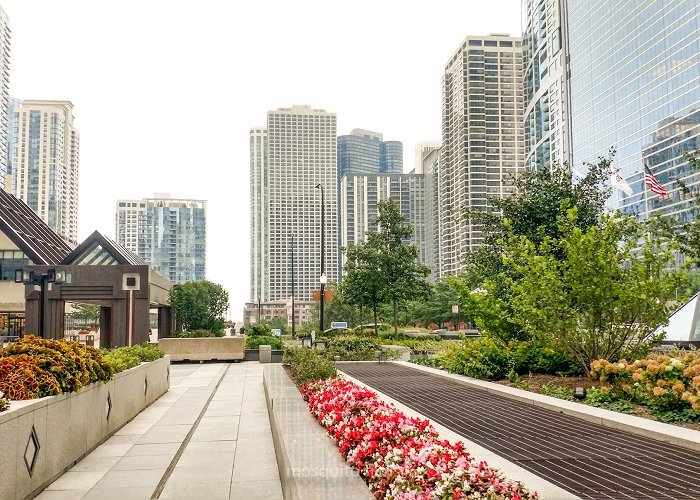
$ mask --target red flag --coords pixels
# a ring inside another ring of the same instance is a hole
[[[652,192],[661,195],[666,195],[667,191],[658,181],[646,164],[645,163],[644,168],[645,176],[644,174],[645,183],[649,188]]]

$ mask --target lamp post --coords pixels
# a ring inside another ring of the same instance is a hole
[[[314,187],[321,190],[321,212],[320,235],[321,240],[320,245],[320,327],[319,332],[323,335],[324,305],[324,290],[327,279],[325,272],[324,256],[325,252],[324,250],[325,238],[325,209],[324,188],[320,183]]]
[[[15,282],[27,285],[40,285],[39,305],[38,332],[39,337],[44,338],[46,287],[46,283],[55,283],[59,284],[72,282],[72,273],[61,270],[51,269],[47,269],[45,273],[37,272],[25,269],[15,269]]]
[[[291,238],[291,296],[292,318],[292,338],[295,338],[295,287],[294,264],[294,236],[292,233]]]

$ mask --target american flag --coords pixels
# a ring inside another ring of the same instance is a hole
[[[644,167],[645,176],[644,174],[645,183],[649,188],[652,192],[661,195],[667,195],[667,190],[660,184],[646,164]]]

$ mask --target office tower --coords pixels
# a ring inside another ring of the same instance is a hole
[[[10,105],[9,88],[10,61],[11,31],[9,27],[9,18],[0,5],[0,111],[0,153],[0,189],[6,189],[6,175],[10,172],[9,168],[10,154],[10,143],[7,136],[11,133],[9,123],[10,114],[12,110]]]
[[[697,0],[652,1],[608,0],[579,0],[568,5],[569,46],[571,71],[571,106],[573,157],[576,164],[594,161],[613,147],[618,150],[613,163],[634,191],[630,196],[619,190],[615,190],[609,203],[611,208],[646,217],[657,214],[673,215],[688,221],[694,217],[690,204],[672,180],[681,177],[692,190],[697,189],[698,179],[683,157],[684,153],[700,147],[700,12]],[[670,194],[660,197],[644,187],[644,172],[645,164]]]
[[[206,201],[189,199],[173,199],[167,194],[156,193],[153,198],[138,200],[118,200],[116,219],[116,242],[145,260],[156,272],[176,284],[206,279]]]
[[[468,36],[449,60],[443,78],[443,112],[442,145],[438,176],[440,276],[455,275],[463,269],[467,254],[479,246],[484,238],[479,227],[464,217],[468,209],[487,210],[489,197],[504,197],[513,192],[511,177],[523,168],[524,156],[522,69],[522,50],[520,38],[497,34],[482,37]]]
[[[73,104],[68,101],[26,100],[16,106],[12,120],[13,142],[10,146],[12,162],[12,193],[27,204],[35,212],[54,230],[70,244],[77,245],[78,193],[79,147],[79,133],[73,125]]]
[[[342,222],[341,246],[345,247],[365,241],[367,231],[377,232],[378,228],[375,222],[378,215],[378,203],[392,198],[396,201],[402,214],[406,217],[406,222],[413,227],[413,234],[407,243],[417,245],[419,252],[418,260],[424,264],[426,255],[426,229],[424,220],[425,206],[425,179],[423,174],[347,174],[341,179],[340,194],[340,218]],[[343,255],[342,263],[346,262]]]
[[[294,239],[295,270],[295,300],[311,300],[312,291],[320,287],[321,265],[321,243],[322,193],[324,200],[324,271],[329,280],[338,280],[337,155],[336,114],[305,106],[294,106],[267,112],[267,127],[251,129],[251,180],[261,179],[259,186],[251,186],[254,195],[258,189],[259,195],[251,197],[251,257],[252,261],[251,284],[251,302],[287,300],[292,296],[291,263],[292,235]],[[261,237],[256,240],[256,234],[264,234],[267,240],[262,244]],[[264,129],[267,135],[267,148],[264,147]],[[254,147],[255,140],[260,135],[260,145]]]
[[[338,173],[339,181],[345,174],[352,173],[360,174],[383,173],[403,173],[403,144],[398,141],[383,141],[383,134],[362,129],[353,129],[349,135],[338,136]]]
[[[522,23],[524,27],[523,38],[524,91],[525,165],[528,169],[549,167],[556,164],[571,163],[569,91],[567,60],[566,0],[522,0]]]

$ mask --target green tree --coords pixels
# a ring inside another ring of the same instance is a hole
[[[510,306],[511,290],[509,284],[519,279],[513,268],[504,268],[502,258],[503,248],[502,241],[514,236],[524,236],[538,247],[545,239],[558,240],[562,235],[558,222],[570,208],[576,207],[578,214],[575,225],[583,229],[596,225],[604,211],[605,202],[611,193],[607,182],[612,171],[611,162],[614,155],[612,150],[608,158],[599,158],[597,163],[585,165],[587,173],[580,181],[573,183],[570,168],[566,165],[539,169],[525,172],[514,180],[514,195],[503,198],[489,198],[489,210],[471,210],[465,215],[484,235],[484,244],[467,256],[466,271],[462,277],[469,291],[482,289],[485,280],[497,275],[505,274],[509,278],[497,282],[491,281],[490,297],[486,298],[478,292],[465,299],[469,304],[479,308],[476,322],[479,329],[497,337],[506,342],[512,339],[526,340],[528,335],[519,325],[512,322],[513,312]],[[561,250],[553,246],[552,250],[557,258],[561,258]]]
[[[347,303],[357,306],[360,310],[360,324],[363,324],[363,309],[366,305],[373,310],[375,335],[378,335],[378,322],[377,315],[378,307],[381,301],[384,284],[382,277],[378,274],[379,260],[378,249],[366,242],[362,242],[343,249],[346,255],[346,262],[344,268],[344,276],[339,288],[342,295]]]
[[[371,248],[377,257],[377,264],[376,271],[380,278],[382,291],[381,296],[392,305],[392,322],[394,329],[394,335],[398,338],[398,306],[418,296],[425,296],[429,288],[426,278],[430,273],[430,269],[417,262],[418,250],[416,246],[405,242],[414,233],[411,225],[406,223],[406,218],[400,211],[398,204],[395,200],[389,199],[378,204],[378,216],[376,220],[378,232],[367,232],[367,245]]]
[[[270,333],[272,329],[279,329],[283,335],[287,333],[288,326],[288,322],[286,318],[279,317],[275,317],[271,319],[264,319],[260,322],[270,327]]]
[[[193,281],[175,285],[171,288],[169,296],[171,307],[177,319],[186,330],[207,330],[217,334],[224,334],[224,316],[228,306],[229,299],[228,294],[221,285],[208,281]]]
[[[667,322],[670,313],[677,305],[676,292],[686,284],[684,271],[673,270],[675,245],[671,240],[650,235],[645,226],[628,217],[604,216],[599,225],[579,228],[576,209],[570,209],[564,217],[559,217],[559,239],[547,236],[538,244],[523,235],[511,235],[503,242],[503,266],[514,273],[503,272],[495,279],[485,280],[486,298],[492,307],[507,310],[491,292],[497,289],[496,280],[506,281],[510,290],[511,320],[534,338],[542,338],[547,343],[560,346],[573,356],[584,371],[588,372],[591,362],[597,359],[616,361],[622,357],[636,358],[663,336],[656,329]]]
[[[450,276],[442,279],[431,285],[429,293],[425,299],[411,301],[409,305],[409,317],[413,320],[412,323],[422,322],[425,325],[435,324],[442,327],[445,322],[454,322],[458,319],[456,315],[452,313],[452,305],[459,305],[461,317],[465,321],[471,320],[464,305],[463,297],[464,283],[460,277]]]
[[[80,319],[95,319],[99,320],[100,312],[100,306],[98,305],[78,303],[73,303],[72,306],[73,311],[69,315],[69,316]]]

